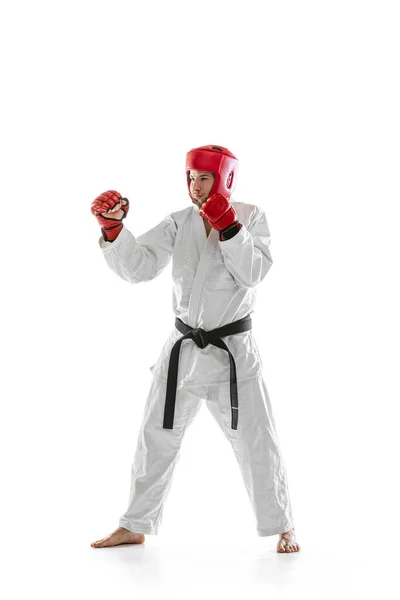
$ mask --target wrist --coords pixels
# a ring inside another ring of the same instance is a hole
[[[104,241],[111,242],[112,242],[117,238],[121,231],[123,227],[123,226],[122,222],[118,224],[110,227],[104,228],[106,227],[102,227],[101,230]]]
[[[219,240],[221,241],[225,241],[230,239],[236,235],[240,230],[242,228],[242,224],[237,221],[235,221],[235,222],[219,232]]]

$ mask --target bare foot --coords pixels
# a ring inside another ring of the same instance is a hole
[[[144,534],[132,532],[122,527],[120,527],[113,532],[113,533],[106,537],[102,539],[95,542],[91,543],[91,547],[97,548],[113,546],[124,544],[140,544],[144,542],[145,538]]]
[[[300,547],[295,538],[294,528],[289,531],[279,534],[280,538],[277,545],[277,551],[281,553],[287,552],[296,552],[300,550]]]

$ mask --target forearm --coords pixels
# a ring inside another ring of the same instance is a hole
[[[146,233],[136,238],[125,226],[112,244],[101,239],[99,243],[108,266],[121,278],[131,283],[138,283],[153,280],[165,267],[171,258],[175,234],[175,225],[171,219],[167,217],[158,225]]]
[[[238,284],[244,287],[253,287],[259,284],[263,280],[273,263],[269,248],[270,244],[270,234],[265,214],[262,210],[256,207],[250,217],[244,221],[248,225],[242,225],[240,229],[231,238],[224,241],[220,241],[220,246],[224,261],[227,268]]]

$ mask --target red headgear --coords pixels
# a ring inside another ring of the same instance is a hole
[[[207,145],[190,150],[187,154],[186,159],[186,170],[188,187],[190,196],[190,170],[197,170],[208,171],[214,173],[215,177],[214,183],[209,196],[215,193],[220,193],[229,199],[235,186],[236,180],[235,174],[237,169],[238,159],[226,148],[219,146]]]

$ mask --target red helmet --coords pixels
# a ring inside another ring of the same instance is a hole
[[[199,170],[208,171],[214,173],[215,177],[214,183],[209,196],[215,193],[220,193],[229,199],[235,186],[236,180],[235,176],[237,168],[238,160],[228,149],[221,146],[209,145],[199,147],[188,151],[186,158],[186,166],[187,182],[190,196],[190,170]]]

